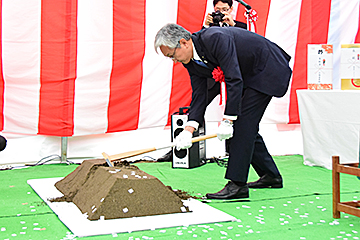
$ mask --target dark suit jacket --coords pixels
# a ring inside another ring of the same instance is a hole
[[[206,78],[212,77],[212,71],[216,66],[220,66],[224,73],[227,91],[227,98],[225,111],[224,115],[237,116],[241,114],[241,100],[243,88],[248,87],[271,96],[281,97],[286,93],[292,72],[289,66],[290,56],[282,49],[274,43],[259,35],[241,28],[223,27],[211,27],[192,34],[192,40],[196,50],[203,62],[207,64],[208,68],[200,66],[192,61],[184,65],[187,69],[191,79],[192,91],[192,97],[191,106],[189,114],[189,120],[194,120],[201,124],[204,120],[204,115],[207,104],[207,82]]]
[[[234,20],[235,24],[234,27],[238,27],[242,28],[247,29],[247,24],[239,21]]]
[[[208,96],[208,104],[218,95],[220,91],[220,87],[219,83],[216,83],[213,78],[208,78],[208,91],[209,89]],[[247,29],[247,24],[239,21],[234,20],[235,24],[233,27],[237,27]],[[225,27],[229,27],[227,26],[222,26]],[[205,28],[204,26],[203,29]]]

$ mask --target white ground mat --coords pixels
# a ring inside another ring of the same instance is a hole
[[[192,212],[157,215],[153,216],[115,219],[91,221],[85,217],[74,203],[62,202],[50,202],[48,199],[56,198],[64,195],[57,190],[54,184],[63,178],[48,178],[46,179],[36,179],[28,180],[27,182],[34,190],[48,205],[65,225],[71,230],[73,234],[79,237],[127,232],[145,230],[152,230],[162,228],[209,223],[231,221],[236,221],[234,217],[197,200],[191,199],[184,201],[184,205],[188,206]]]

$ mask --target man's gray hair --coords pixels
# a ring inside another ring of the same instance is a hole
[[[156,35],[154,43],[155,50],[157,53],[157,49],[161,46],[165,46],[170,48],[174,48],[178,47],[178,45],[179,41],[183,38],[188,41],[191,37],[191,33],[179,25],[171,23],[169,23],[160,29]]]

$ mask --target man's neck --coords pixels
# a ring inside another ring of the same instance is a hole
[[[192,59],[198,60],[202,61],[201,60],[195,48],[195,46],[196,45],[192,44],[193,48],[192,55]]]

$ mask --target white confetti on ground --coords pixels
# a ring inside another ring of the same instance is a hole
[[[221,234],[224,235],[229,235],[224,231],[220,231]]]

